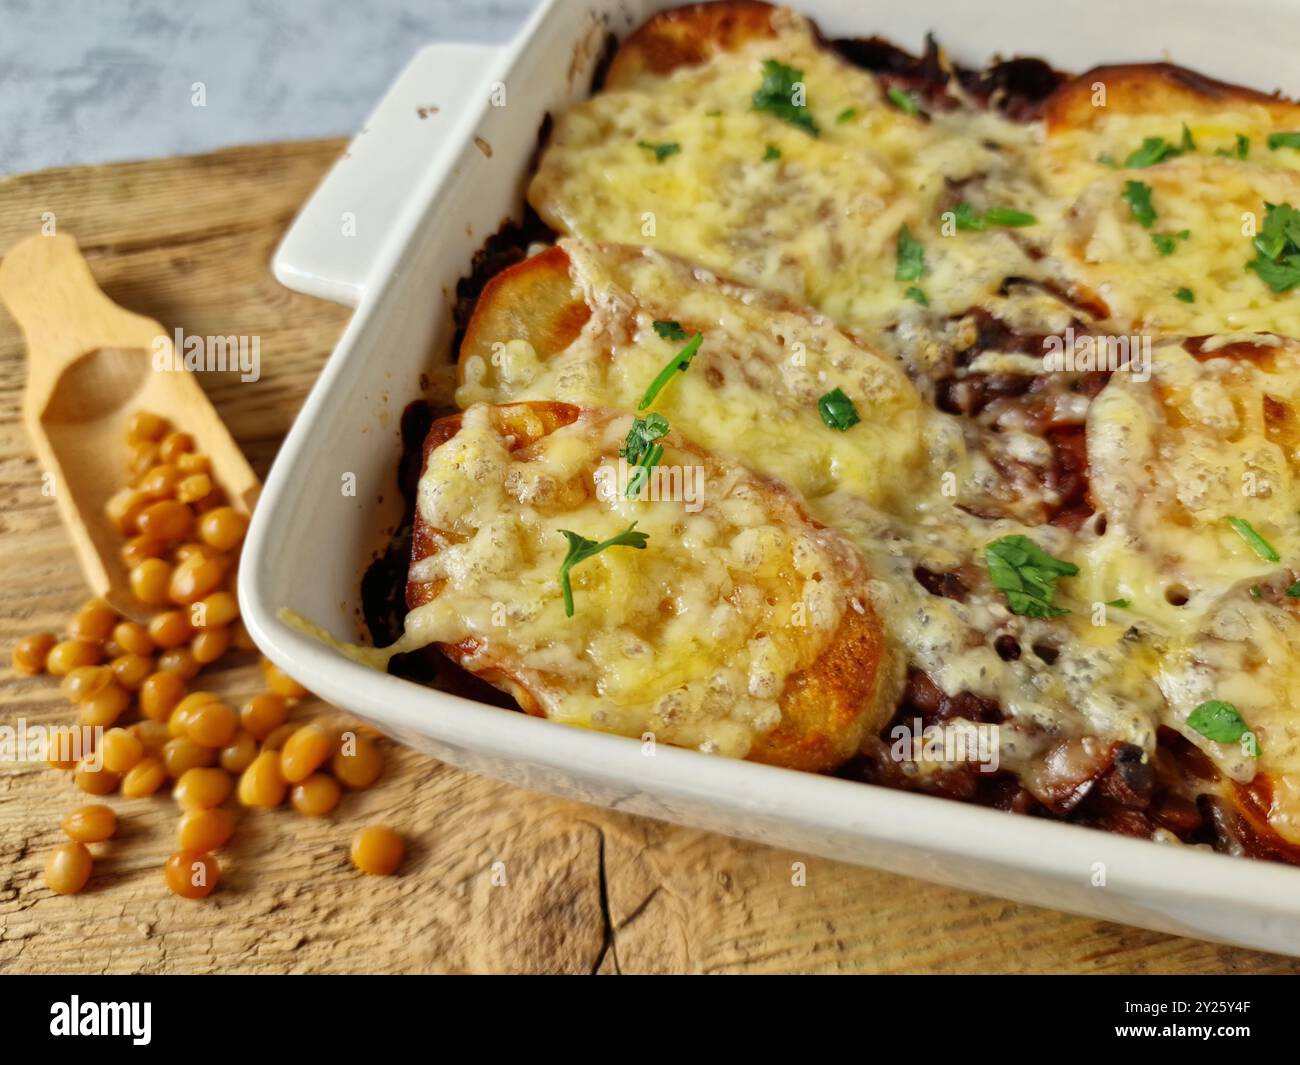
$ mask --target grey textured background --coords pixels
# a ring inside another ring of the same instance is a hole
[[[57,165],[117,161],[195,152],[233,144],[354,133],[404,64],[422,45],[434,39],[504,41],[521,25],[538,0],[56,0],[0,0],[0,175]],[[206,83],[206,107],[191,106],[191,85]]]

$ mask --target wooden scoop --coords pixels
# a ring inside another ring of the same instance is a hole
[[[74,238],[63,235],[30,237],[15,245],[0,263],[0,298],[24,331],[28,352],[27,382],[23,403],[24,422],[76,549],[87,584],[122,614],[141,620],[151,612],[133,599],[120,552],[125,539],[104,513],[109,496],[127,485],[130,451],[125,439],[129,417],[139,410],[157,412],[194,437],[197,450],[210,457],[213,477],[234,507],[250,512],[261,486],[193,374],[182,369],[154,369],[177,365],[171,339],[157,322],[122,309],[107,298],[97,286]]]

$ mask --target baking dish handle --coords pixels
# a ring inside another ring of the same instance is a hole
[[[480,83],[486,95],[488,77],[502,48],[497,45],[439,42],[421,49],[406,68],[298,214],[272,258],[273,275],[287,288],[354,307],[360,302],[382,244],[392,234],[395,221],[432,160],[451,145],[461,112],[481,97],[473,89]]]

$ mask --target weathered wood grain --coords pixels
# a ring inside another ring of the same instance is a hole
[[[222,853],[223,883],[206,903],[178,900],[164,889],[160,867],[171,849],[177,813],[170,799],[110,800],[123,820],[120,836],[100,849],[91,889],[75,897],[53,897],[40,878],[44,853],[59,840],[58,817],[83,800],[66,776],[41,766],[0,767],[0,972],[339,972],[528,971],[594,972],[1295,972],[1296,961],[1155,934],[986,898],[525,793],[386,744],[387,772],[375,790],[347,796],[332,818],[313,822],[286,811],[243,813],[234,843]],[[342,144],[326,141],[237,149],[193,158],[44,172],[0,182],[0,252],[39,227],[45,211],[80,239],[99,284],[120,304],[192,333],[260,335],[263,377],[253,385],[206,374],[202,383],[261,475],[348,317],[342,308],[289,293],[274,282],[267,266],[277,238]],[[58,628],[85,595],[73,556],[17,419],[24,357],[14,324],[0,311],[0,651],[0,722],[63,720],[68,709],[51,680],[18,678],[7,670],[8,649],[24,632]],[[398,827],[412,845],[402,876],[363,880],[346,856],[352,831],[375,819]],[[223,667],[214,686],[236,698],[258,690],[255,665]],[[807,861],[807,886],[793,886],[791,865]]]

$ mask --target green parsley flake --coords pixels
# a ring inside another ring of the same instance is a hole
[[[657,335],[663,339],[671,341],[685,341],[689,336],[677,320],[653,320],[653,328]]]
[[[633,522],[627,529],[602,542],[596,542],[568,530],[559,530],[568,540],[569,550],[560,568],[560,578],[565,608],[566,617],[572,617],[574,613],[574,604],[570,576],[570,572],[573,566],[611,547],[624,546],[636,549],[645,549],[648,538],[647,534],[633,531],[637,522]]]
[[[667,434],[669,430],[669,424],[666,418],[657,413],[652,413],[645,418],[635,418],[623,446],[619,449],[619,455],[633,465],[639,464],[652,448],[653,443]]]
[[[1173,253],[1176,249],[1179,241],[1184,241],[1190,238],[1190,230],[1183,230],[1176,233],[1152,233],[1151,238],[1154,245],[1162,256],[1167,256]]]
[[[1158,216],[1151,202],[1152,190],[1150,186],[1142,182],[1131,180],[1125,183],[1123,197],[1128,204],[1135,219],[1145,228],[1150,228]]]
[[[1219,700],[1212,700],[1200,704],[1187,718],[1187,726],[1210,740],[1221,743],[1237,743],[1250,731],[1237,708],[1231,703]]]
[[[1276,551],[1253,527],[1248,521],[1235,517],[1229,517],[1225,520],[1230,526],[1255,552],[1262,560],[1275,563],[1280,561],[1280,557]]]
[[[996,227],[1023,227],[1037,224],[1037,218],[1029,213],[1006,207],[992,207],[982,212],[977,211],[968,203],[962,202],[957,205],[953,212],[956,226],[959,230],[981,231]]]
[[[888,100],[905,113],[914,116],[920,114],[921,109],[918,103],[910,93],[898,86],[890,86],[886,93]]]
[[[1233,149],[1221,148],[1215,151],[1216,156],[1227,158],[1235,158],[1239,160],[1246,160],[1249,154],[1250,140],[1245,134],[1235,134],[1235,144]]]
[[[680,144],[675,142],[653,143],[638,140],[638,147],[653,152],[657,162],[662,163],[669,157],[681,151]]]
[[[704,334],[698,331],[689,341],[658,374],[647,390],[638,406],[638,410],[644,410],[652,404],[660,391],[677,372],[685,372],[701,346]]]
[[[912,235],[905,224],[899,231],[897,241],[897,258],[895,279],[899,281],[918,281],[927,273],[927,268],[923,246]]]
[[[1269,135],[1267,139],[1267,145],[1272,151],[1284,147],[1300,149],[1300,131],[1287,131],[1285,132],[1276,132]]]
[[[1011,535],[999,539],[985,546],[985,559],[992,584],[1004,592],[1011,612],[1024,616],[1047,618],[1063,615],[1069,612],[1053,605],[1057,577],[1077,575],[1079,571],[1076,565],[1058,560],[1047,554],[1033,541],[1022,535]]]
[[[1133,151],[1126,159],[1123,164],[1125,168],[1146,168],[1161,162],[1166,159],[1174,158],[1182,154],[1181,150],[1161,137],[1149,137],[1144,139],[1141,146]]]
[[[1246,268],[1253,271],[1276,293],[1286,292],[1300,285],[1300,211],[1288,204],[1266,204],[1265,222],[1253,242],[1257,257],[1246,264]]]
[[[753,110],[765,111],[780,119],[798,127],[815,136],[819,134],[819,129],[805,103],[795,103],[796,96],[806,91],[803,81],[803,71],[789,66],[773,59],[768,59],[763,62],[763,82],[752,98]]]
[[[838,387],[820,398],[818,402],[819,411],[824,422],[828,427],[842,431],[846,431],[861,420],[853,401]]]

